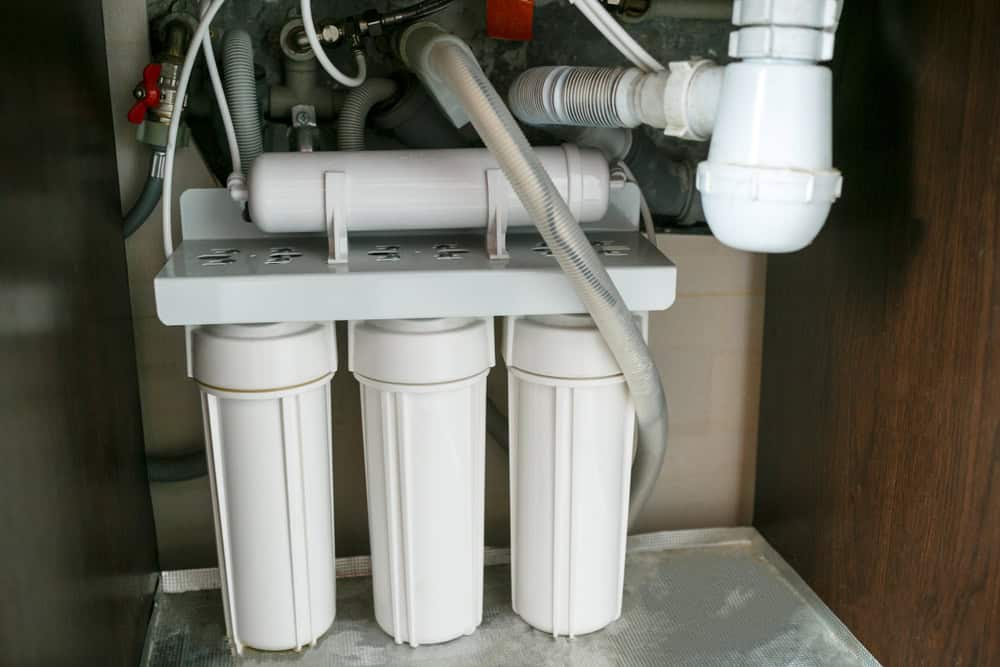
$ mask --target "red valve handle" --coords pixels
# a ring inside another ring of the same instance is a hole
[[[142,96],[128,112],[128,121],[139,126],[145,119],[147,110],[154,108],[159,104],[160,98],[159,80],[161,73],[161,65],[157,63],[146,65],[143,71],[142,81],[139,86]]]
[[[534,0],[487,0],[487,33],[490,38],[520,41],[531,41],[533,34],[532,26],[533,22]]]

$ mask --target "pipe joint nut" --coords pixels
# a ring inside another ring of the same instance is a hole
[[[722,69],[713,62],[704,58],[669,63],[669,77],[663,91],[662,107],[665,118],[662,126],[666,135],[692,141],[707,141],[712,134],[721,86]],[[704,77],[718,80],[709,83]]]

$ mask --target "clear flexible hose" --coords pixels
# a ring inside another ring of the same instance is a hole
[[[656,366],[631,313],[590,243],[531,148],[515,120],[469,51],[453,41],[444,39],[429,46],[429,64],[455,95],[486,145],[493,155],[601,332],[624,375],[635,407],[639,436],[630,494],[629,521],[633,522],[652,492],[661,470],[667,442],[667,412],[665,396]]]

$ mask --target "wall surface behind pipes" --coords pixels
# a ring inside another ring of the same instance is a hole
[[[748,524],[751,515],[764,282],[764,258],[723,249],[713,238],[669,235],[660,237],[660,246],[679,266],[679,293],[675,307],[652,318],[650,341],[671,402],[671,446],[661,481],[637,528],[644,531],[692,527]],[[202,447],[202,427],[197,389],[185,376],[183,331],[162,325],[156,317],[152,281],[162,265],[159,211],[127,245],[147,452],[163,454]],[[438,19],[470,40],[501,92],[524,67],[549,64],[622,64],[619,56],[573,8],[561,3],[538,3],[534,42],[498,42],[484,37],[482,3],[466,3],[453,8]],[[111,75],[124,206],[131,203],[143,181],[149,151],[136,145],[124,115],[131,102],[129,94],[149,56],[145,22],[176,4],[153,0],[147,8],[124,0],[105,0]],[[333,386],[337,554],[367,553],[368,539],[358,389],[342,358]],[[207,479],[152,486],[162,567],[169,569],[215,565],[212,517]],[[664,61],[724,52],[729,28],[725,23],[662,20],[628,29]],[[281,70],[268,41],[297,2],[250,1],[228,3],[216,23],[218,31],[237,26],[249,30],[257,48],[256,60],[272,82],[279,79]],[[504,546],[508,541],[506,453],[487,441],[487,541]],[[190,187],[211,187],[216,185],[196,150],[191,147],[177,154],[176,193]],[[317,16],[343,16],[365,6],[362,2],[313,2]],[[503,369],[495,370],[490,379],[491,396],[505,406]],[[676,153],[704,151],[705,145],[673,145]],[[346,331],[338,327],[342,353],[346,348]],[[565,40],[566,33],[579,36],[574,42]]]

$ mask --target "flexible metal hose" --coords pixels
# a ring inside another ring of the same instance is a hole
[[[263,142],[255,79],[252,40],[245,30],[231,30],[226,33],[223,45],[223,63],[225,91],[227,97],[240,155],[241,168],[244,175],[248,173],[253,161],[263,152]]]
[[[658,371],[633,317],[592,246],[532,150],[519,126],[470,52],[452,40],[434,41],[429,48],[428,60],[435,73],[452,91],[498,163],[600,331],[625,376],[636,411],[639,441],[632,477],[629,516],[632,524],[651,493],[661,470],[667,442],[667,411],[665,397]]]
[[[389,29],[417,21],[444,10],[452,4],[455,0],[425,0],[414,5],[390,12],[385,13],[376,19],[367,22],[367,28],[370,33],[373,27],[379,26],[384,29]]]
[[[353,90],[347,95],[340,113],[337,128],[337,146],[340,151],[360,151],[365,149],[365,126],[368,113],[376,105],[389,99],[395,94],[397,87],[393,80],[373,78]]]

